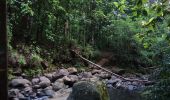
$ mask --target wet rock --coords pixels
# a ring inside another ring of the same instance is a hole
[[[71,74],[77,74],[78,70],[74,67],[71,67],[67,69],[70,75]]]
[[[27,84],[31,85],[31,82],[29,80],[25,79],[13,79],[10,83],[11,86],[14,87],[23,87]]]
[[[57,81],[52,85],[54,86],[52,86],[54,91],[57,91],[65,87],[65,84],[63,82],[59,82]]]
[[[37,84],[41,81],[40,80],[39,78],[33,78],[31,82],[32,82],[33,85]]]
[[[78,81],[78,76],[74,75],[70,75],[63,77],[64,84],[70,86],[68,87],[72,87],[74,83]]]
[[[39,85],[43,88],[50,86],[51,82],[47,77],[43,76],[41,78],[40,76],[40,81]]]
[[[73,87],[73,89],[71,93],[67,99],[68,100],[109,100],[109,98],[107,90],[103,83],[99,82],[101,83],[97,82],[99,83],[95,83],[84,81],[80,81],[82,82],[75,83]]]

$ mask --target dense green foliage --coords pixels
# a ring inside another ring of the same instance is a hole
[[[55,64],[64,64],[72,62],[75,66],[82,66],[78,63],[73,63],[72,54],[70,53],[70,49],[78,49],[82,55],[91,60],[95,60],[99,54],[101,50],[108,50],[114,53],[115,63],[117,66],[139,69],[145,67],[151,67],[155,66],[159,69],[153,70],[158,75],[153,75],[154,79],[157,83],[146,92],[148,100],[169,100],[169,85],[170,81],[169,77],[170,73],[169,63],[170,63],[169,57],[170,41],[170,32],[169,1],[167,0],[8,0],[8,30],[10,57],[17,59],[18,65],[16,66],[23,67],[24,65],[24,72],[30,76],[42,73],[42,69],[41,62],[46,61]],[[27,60],[29,60],[31,64],[27,65]],[[25,71],[25,66],[29,67]],[[37,67],[38,71],[34,71]]]

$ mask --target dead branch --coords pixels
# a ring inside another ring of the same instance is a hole
[[[72,50],[76,55],[85,61],[86,61],[91,64],[109,73],[117,77],[118,78],[123,79],[121,80],[129,81],[133,82],[134,81],[142,83],[152,83],[155,84],[153,83],[155,82],[146,80],[134,79],[126,78],[122,76],[112,72],[107,69],[100,66],[101,65],[96,64],[89,60],[80,55],[76,52],[73,50]]]

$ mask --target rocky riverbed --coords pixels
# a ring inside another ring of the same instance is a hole
[[[89,81],[93,82],[97,81],[101,81],[105,83],[108,89],[110,98],[112,100],[125,100],[126,97],[126,100],[141,100],[139,94],[138,96],[138,92],[142,90],[145,86],[145,85],[138,82],[135,82],[123,81],[120,79],[99,69],[92,69],[89,71],[82,71],[78,72],[76,68],[72,67],[65,69],[64,68],[56,70],[57,71],[53,72],[39,76],[29,79],[24,76],[19,76],[9,82],[9,89],[8,93],[9,97],[9,100],[67,100],[67,98],[71,92],[72,90],[73,85],[77,82],[82,81]],[[138,77],[134,75],[132,77],[132,75],[127,78],[135,78],[142,79],[142,77]]]

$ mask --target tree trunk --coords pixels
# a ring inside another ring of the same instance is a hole
[[[1,19],[0,24],[0,87],[1,85],[0,94],[0,100],[7,100],[8,98],[8,94],[7,89],[8,91],[7,83],[8,85],[7,80],[7,34],[6,19],[6,0],[1,0],[0,7],[0,12],[1,10],[0,17],[0,21]]]

